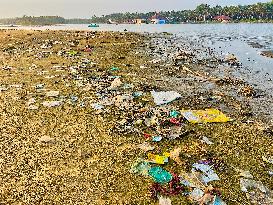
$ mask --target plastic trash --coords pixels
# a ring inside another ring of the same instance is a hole
[[[171,181],[173,177],[172,174],[160,167],[152,167],[149,171],[149,176],[151,176],[153,180],[157,183],[163,184],[167,183]]]
[[[50,91],[46,93],[46,96],[49,97],[58,97],[60,93],[59,91]]]
[[[139,159],[132,165],[131,170],[131,172],[137,174],[144,176],[149,176],[149,171],[151,168],[150,164],[144,160],[143,159]]]
[[[78,97],[76,96],[71,96],[71,101],[72,103],[76,103],[78,101]]]
[[[173,110],[171,112],[170,110],[169,116],[172,118],[178,118],[179,117],[181,113],[179,111]]]
[[[210,204],[213,205],[226,205],[226,204],[219,196],[215,196],[214,201]]]
[[[254,178],[253,175],[249,172],[251,171],[236,170],[240,172],[240,176],[246,178],[253,179]]]
[[[61,105],[62,103],[62,101],[45,101],[41,104],[43,104],[43,106],[48,107],[56,107]]]
[[[241,190],[244,192],[248,192],[248,190],[253,189],[258,189],[262,192],[265,193],[269,191],[262,183],[263,182],[258,182],[252,179],[248,179],[242,178],[240,180]]]
[[[210,139],[204,136],[203,137],[201,141],[202,142],[209,145],[213,145],[214,143],[210,141]]]
[[[190,196],[193,200],[197,201],[200,201],[204,195],[205,194],[204,191],[198,188],[194,188],[192,192],[191,191]]]
[[[179,120],[175,118],[171,118],[169,119],[170,123],[171,123],[175,125],[180,126],[181,124]]]
[[[124,89],[132,89],[134,86],[131,84],[125,83],[123,86]]]
[[[159,92],[151,91],[151,95],[153,96],[155,104],[157,105],[161,105],[169,103],[179,98],[181,98],[181,95],[178,93],[174,91],[170,91],[164,92],[166,91]]]
[[[200,186],[202,187],[196,186],[189,186],[194,188],[190,193],[190,198],[199,204],[205,205],[226,205],[226,204],[219,196],[217,189],[214,189],[211,185],[209,186]],[[196,178],[193,180],[199,181],[198,177],[194,177]],[[190,185],[185,185],[188,186]]]
[[[153,142],[160,142],[162,140],[162,136],[153,136],[152,139]]]
[[[76,51],[68,51],[67,53],[72,56],[74,56],[78,54],[78,52]]]
[[[120,78],[122,76],[108,76],[108,78],[113,79]]]
[[[147,139],[149,139],[153,136],[151,134],[145,133],[144,132],[144,137]]]
[[[10,87],[18,89],[20,89],[24,86],[21,84],[13,84],[11,85],[10,86]]]
[[[199,201],[200,204],[213,205],[226,205],[226,204],[219,196],[215,196],[213,195],[209,192],[207,193],[204,194],[204,195]]]
[[[240,180],[241,190],[246,193],[247,198],[251,201],[252,204],[260,204],[269,205],[273,204],[273,191],[268,189],[268,188],[263,185],[262,182],[256,181],[252,179],[247,179],[241,178]]]
[[[137,98],[142,96],[143,94],[143,92],[142,91],[138,91],[136,92],[135,92],[131,95],[135,98]]]
[[[91,107],[96,110],[101,110],[105,107],[104,106],[97,103],[93,103],[92,105],[91,103]]]
[[[150,190],[152,198],[157,198],[158,195],[170,196],[179,195],[183,192],[185,191],[185,187],[180,183],[180,177],[175,174],[172,175],[172,179],[167,183],[169,184],[163,183],[155,183],[151,186]]]
[[[181,180],[181,184],[183,184],[185,186],[195,188],[199,188],[203,190],[206,186],[202,180],[202,173],[193,171],[192,173],[187,173],[183,172],[180,174]]]
[[[162,165],[166,163],[168,163],[168,158],[169,156],[165,153],[166,154],[162,156],[158,155],[155,155],[150,153],[149,152],[148,157],[149,162],[158,164],[162,164]]]
[[[230,121],[230,118],[218,110],[216,109],[208,109],[204,110],[198,110],[190,111],[192,110],[186,111],[181,111],[182,114],[189,122],[194,123],[208,123],[219,122],[217,123],[223,122],[221,123]]]
[[[170,199],[166,197],[160,196],[159,199],[159,205],[171,205],[172,204]]]
[[[112,71],[119,71],[120,69],[121,68],[113,67],[109,70]]]
[[[202,172],[202,174],[201,178],[204,183],[207,184],[212,181],[220,180],[218,176],[214,171],[211,166],[210,166],[206,164],[202,164],[196,163],[192,165],[193,169],[193,171],[198,171],[198,170]]]

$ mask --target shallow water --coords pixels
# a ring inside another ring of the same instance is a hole
[[[88,24],[71,24],[51,26],[41,26],[37,27],[19,26],[14,29],[40,30],[72,30],[95,31],[124,31],[125,29],[130,32],[136,32],[145,33],[143,32],[155,33],[166,32],[179,35],[186,36],[199,40],[202,39],[205,43],[224,42],[229,42],[235,40],[239,40],[247,44],[257,44],[260,48],[257,50],[273,50],[273,24],[257,24],[241,23],[239,24],[171,24],[161,25],[145,24],[141,25],[133,24],[121,24],[117,25],[107,24],[102,24],[97,28],[88,28]],[[9,27],[1,27],[0,25],[0,29],[3,28],[7,29]]]

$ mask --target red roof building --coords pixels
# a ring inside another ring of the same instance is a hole
[[[163,19],[160,15],[160,13],[156,12],[155,15],[152,16],[148,19]]]
[[[223,15],[219,16],[215,16],[213,19],[213,20],[222,21],[229,21],[232,19],[228,16]]]

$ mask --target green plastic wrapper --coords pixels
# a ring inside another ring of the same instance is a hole
[[[171,110],[173,111],[170,111],[170,117],[177,118],[180,116],[180,112],[175,110]]]
[[[137,174],[144,176],[149,176],[149,171],[151,168],[150,164],[142,159],[138,159],[136,163],[133,164],[131,168],[131,172]]]
[[[161,184],[165,184],[171,181],[173,177],[172,178],[172,174],[160,167],[156,166],[157,167],[153,167],[149,170],[149,174],[153,179],[154,181]]]
[[[113,67],[109,70],[113,71],[117,71],[120,70],[120,69],[116,67]]]

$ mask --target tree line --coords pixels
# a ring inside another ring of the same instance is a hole
[[[24,15],[23,17],[14,18],[0,19],[0,24],[9,25],[27,25],[25,26],[32,25],[47,25],[66,24],[88,24],[92,23],[92,20],[90,19],[80,19],[82,18],[76,19],[66,19],[62,17],[58,16],[41,16],[37,17],[33,16],[28,16]]]
[[[171,11],[164,11],[160,12],[160,16],[165,19],[169,23],[193,23],[208,22],[213,21],[215,16],[224,15],[230,17],[233,22],[273,22],[273,1],[265,3],[260,3],[249,5],[227,6],[222,7],[218,5],[213,7],[207,4],[202,4],[198,6],[193,10]],[[108,23],[109,19],[115,22],[120,23],[131,23],[135,19],[148,19],[155,14],[155,12],[141,13],[136,12],[132,13],[127,12],[125,13],[116,13],[107,15],[99,16],[94,16],[89,19],[66,19],[62,17],[58,16],[43,16],[37,17],[24,15],[23,17],[18,18],[0,19],[0,24],[4,24],[8,25],[12,24],[19,25],[43,25],[66,24],[79,24],[102,23]]]
[[[233,22],[250,21],[258,21],[273,22],[273,1],[265,3],[260,3],[249,5],[227,6],[223,7],[219,5],[212,7],[207,4],[202,4],[198,6],[193,10],[171,11],[165,11],[159,12],[161,17],[167,20],[168,23],[198,22],[213,21],[214,17],[221,15],[229,16]],[[155,12],[143,13],[132,13],[126,12],[128,13],[117,13],[108,15],[100,16],[101,17],[94,16],[91,18],[92,22],[101,23],[106,23],[110,19],[113,21],[120,23],[125,22],[129,22],[133,19],[148,19],[155,14]]]
[[[58,16],[38,16],[40,17],[28,16],[24,15],[23,17],[17,18],[0,19],[0,23],[2,24],[9,25],[13,24],[14,25],[49,25],[60,24],[64,24],[66,23],[66,19],[62,17]]]

